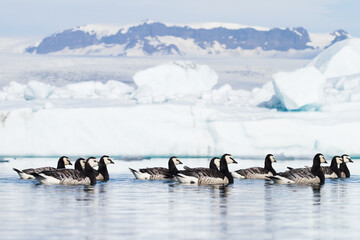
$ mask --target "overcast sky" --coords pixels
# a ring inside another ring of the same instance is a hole
[[[169,23],[218,22],[229,22],[255,26],[274,27],[304,27],[310,32],[327,33],[342,28],[353,36],[360,37],[360,0],[354,0],[0,0],[0,36],[19,36],[23,37],[30,36],[47,36],[66,29],[87,24],[100,23],[106,23],[122,25],[138,23],[146,19]]]

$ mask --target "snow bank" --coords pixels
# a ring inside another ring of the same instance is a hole
[[[56,87],[42,82],[34,81],[30,81],[26,84],[20,84],[16,82],[10,82],[8,85],[4,86],[0,92],[0,100],[24,100],[55,99],[121,99],[128,98],[130,94],[134,91],[134,88],[124,83],[112,80],[105,83],[91,81],[69,84],[63,87]]]
[[[342,114],[335,113],[307,112],[280,112],[256,108],[194,106],[190,105],[168,104],[141,105],[106,107],[74,107],[61,108],[55,105],[51,108],[45,108],[35,111],[30,108],[22,108],[5,111],[0,109],[0,155],[45,155],[49,156],[70,155],[79,155],[83,156],[109,154],[114,155],[141,155],[218,156],[226,152],[242,156],[261,155],[265,156],[267,153],[293,155],[312,155],[319,152],[330,155],[346,153],[353,154],[359,154],[358,144],[360,136],[354,129],[360,129],[360,115],[354,115],[352,109],[342,109]]]
[[[206,65],[200,65],[189,62],[173,62],[161,65],[137,72],[133,77],[134,81],[139,88],[138,91],[142,92],[145,87],[146,91],[145,97],[153,96],[156,97],[167,97],[191,95],[199,96],[204,92],[211,90],[216,85],[218,78],[217,73]],[[141,94],[136,94],[135,97],[140,99],[145,95]]]
[[[323,91],[325,84],[325,79],[319,71],[314,67],[308,67],[297,70],[293,72],[279,72],[272,77],[274,78],[273,83],[276,95],[280,100],[287,110],[298,110],[302,108],[309,108],[319,106],[323,101]]]

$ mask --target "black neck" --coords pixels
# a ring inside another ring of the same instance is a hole
[[[99,173],[102,174],[102,175],[104,179],[104,181],[108,181],[109,180],[109,176],[106,164],[100,164],[98,170]]]
[[[350,177],[350,172],[346,164],[347,163],[341,163],[340,166],[340,171],[345,173],[346,177]]]
[[[174,175],[178,173],[178,170],[175,164],[172,160],[169,160],[168,164],[169,172],[170,174]]]
[[[313,159],[315,160],[313,160],[313,165],[311,169],[312,174],[314,174],[314,175],[319,177],[320,181],[320,184],[323,184],[325,180],[325,178],[324,174],[321,170],[320,166],[320,162],[321,161]]]
[[[212,160],[211,162],[210,160],[210,163],[209,168],[215,170],[219,170],[215,163],[216,162]]]
[[[76,161],[75,164],[74,168],[79,171],[82,172],[84,172],[84,170],[82,166],[81,165],[80,161]]]
[[[222,157],[220,160],[220,172],[228,178],[229,182],[229,184],[232,184],[234,181],[232,174],[230,173],[228,169],[228,165],[226,160],[225,157]]]
[[[61,169],[65,168],[65,164],[63,158],[59,159],[57,166],[57,169]]]
[[[94,169],[87,163],[85,164],[85,168],[84,172],[85,176],[89,177],[90,181],[91,181],[91,185],[95,185],[96,183],[96,177]]]
[[[276,171],[273,169],[271,160],[267,159],[265,160],[265,164],[264,168],[269,171],[275,176],[276,175]]]
[[[337,174],[338,177],[341,177],[340,172],[338,166],[338,164],[336,158],[333,158],[330,166],[330,169]]]

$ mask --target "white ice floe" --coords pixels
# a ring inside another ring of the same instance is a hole
[[[280,72],[274,75],[273,83],[276,95],[284,105],[286,109],[291,110],[296,110],[307,107],[311,108],[319,106],[323,103],[323,95],[325,84],[325,79],[321,73],[314,67],[305,67],[307,68],[302,68],[293,72]]]
[[[150,95],[160,97],[158,96],[167,97],[190,95],[200,95],[204,92],[211,90],[216,85],[218,78],[218,76],[215,71],[210,68],[206,65],[195,64],[191,62],[176,61],[150,68],[138,72],[133,76],[134,81],[139,88],[140,92],[142,88],[146,88],[146,98]],[[135,97],[141,99],[142,94],[136,94]]]

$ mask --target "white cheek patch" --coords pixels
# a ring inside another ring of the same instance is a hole
[[[220,159],[215,159],[214,164],[215,162],[215,164],[219,169],[220,165]]]
[[[177,158],[173,158],[172,160],[174,163],[176,165],[180,164],[180,160]]]
[[[109,160],[110,159],[106,157],[104,161],[106,165],[107,164],[110,164],[112,162]]]
[[[339,157],[337,157],[336,160],[337,164],[341,164],[342,163],[342,159]]]
[[[274,156],[270,156],[270,158],[271,162],[275,162],[275,160]]]
[[[95,167],[98,166],[98,163],[96,159],[91,159],[89,162],[89,163],[91,167]]]
[[[226,162],[229,164],[233,163],[234,161],[231,155],[227,155],[229,156],[226,156]]]
[[[325,163],[326,160],[325,159],[323,155],[320,156],[320,161],[321,163]]]

